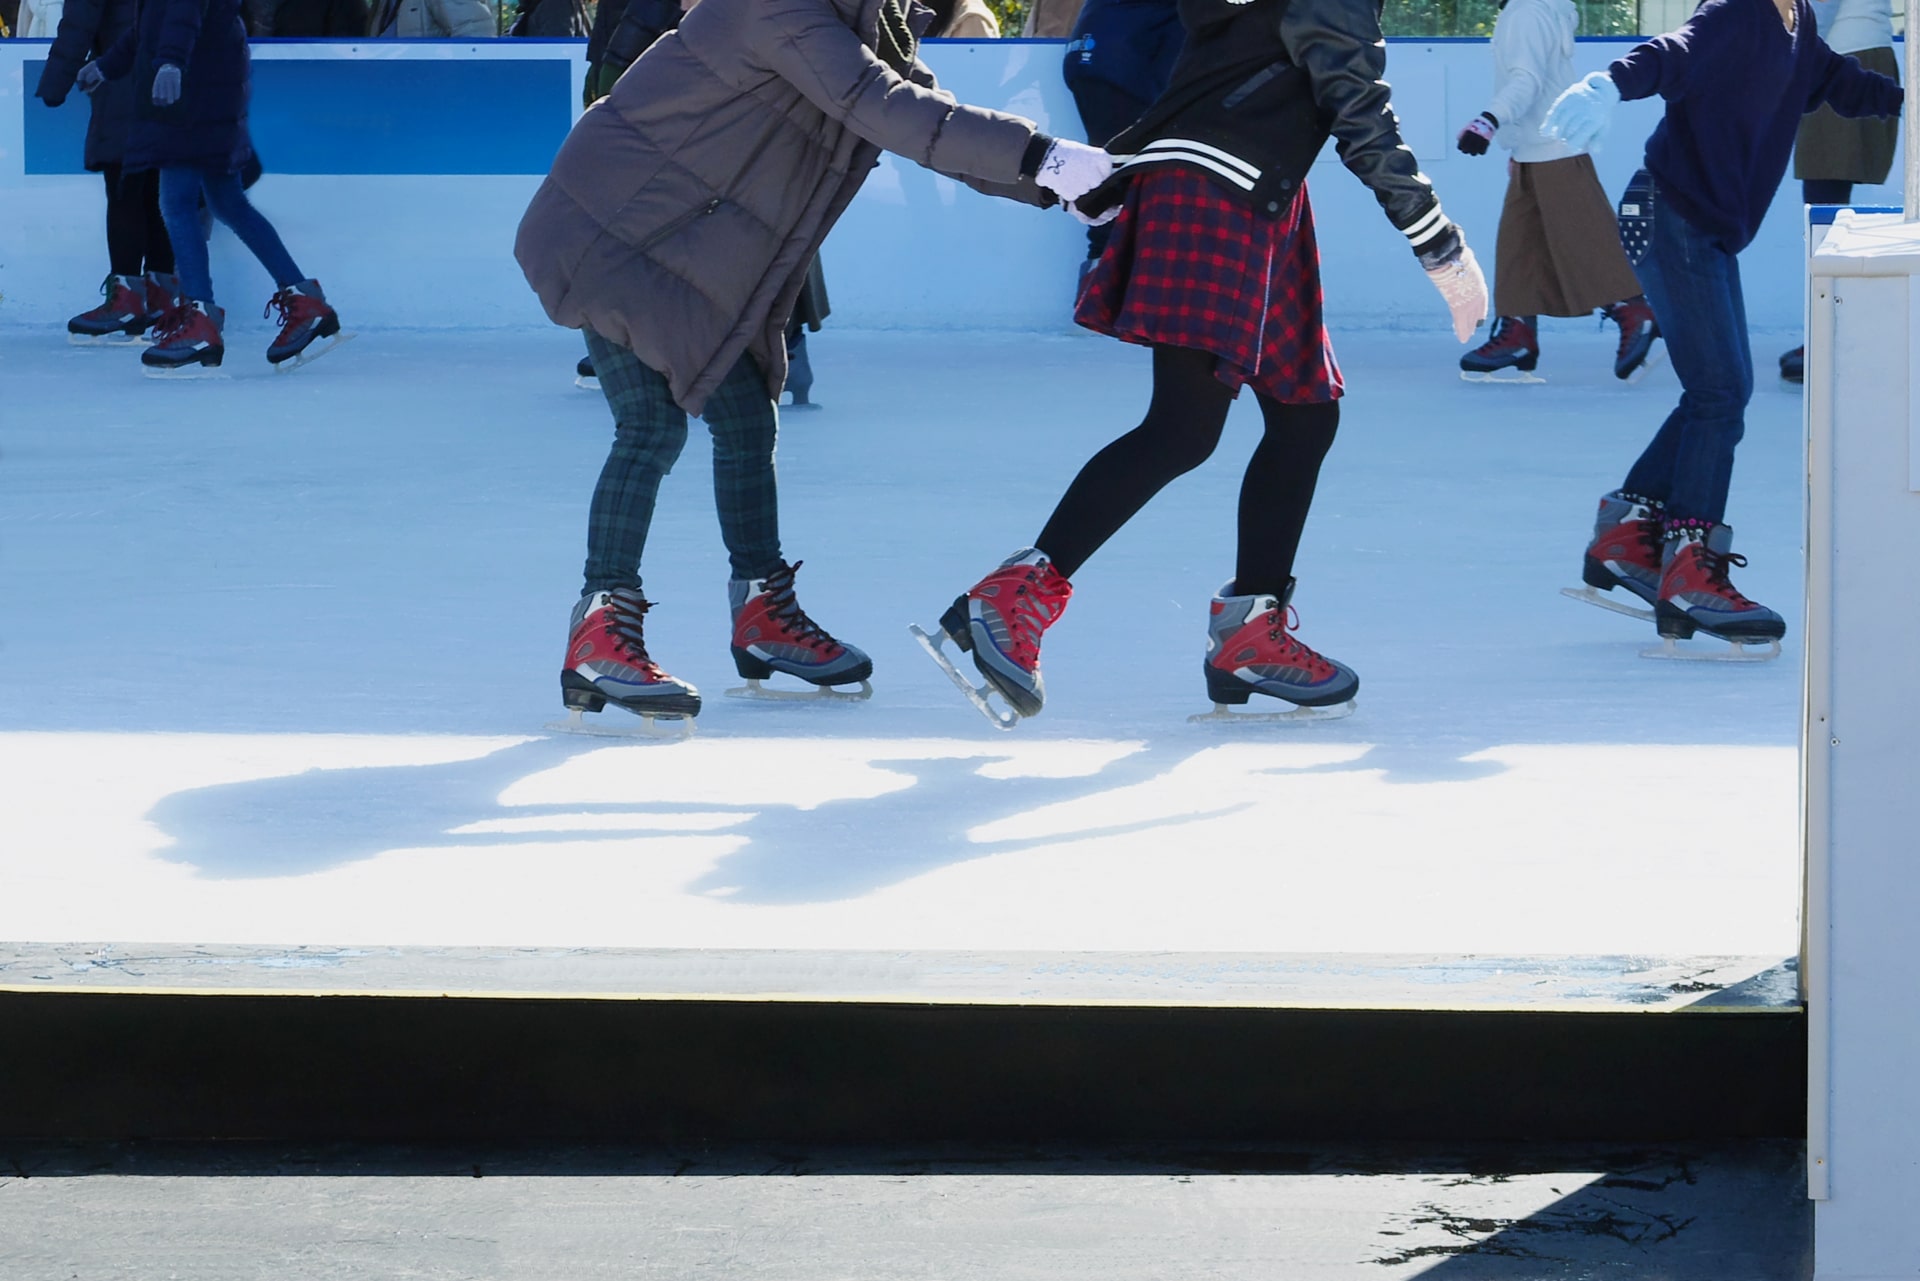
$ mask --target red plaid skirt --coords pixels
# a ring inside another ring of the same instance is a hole
[[[1340,398],[1344,386],[1323,321],[1317,245],[1304,184],[1281,217],[1259,217],[1201,173],[1173,164],[1147,168],[1132,180],[1103,255],[1086,275],[1074,312],[1078,325],[1131,342],[1201,349],[1217,356],[1216,376],[1236,392],[1244,385],[1281,403],[1320,403]]]

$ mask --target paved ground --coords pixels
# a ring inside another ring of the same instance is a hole
[[[1322,1281],[1417,1277],[1438,1281],[1644,1278],[1665,1281],[1784,1281],[1807,1276],[1812,1228],[1797,1142],[1653,1148],[1521,1147],[1284,1149],[1231,1147],[1063,1152],[689,1149],[669,1151],[10,1145],[0,1140],[0,1272],[8,1281],[406,1278],[565,1281],[611,1278],[765,1277],[788,1281],[1071,1281],[1075,1279]]]

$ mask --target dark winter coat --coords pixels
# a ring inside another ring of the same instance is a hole
[[[187,165],[215,172],[238,172],[253,156],[247,123],[250,94],[250,58],[240,0],[140,0],[138,20],[99,61],[100,70],[110,80],[131,79],[135,115],[123,164],[130,170]],[[181,100],[165,108],[154,106],[151,95],[156,70],[167,63],[182,68]]]
[[[88,61],[104,55],[122,35],[133,28],[137,12],[137,0],[68,0],[35,93],[50,105],[58,106],[70,95],[80,68]],[[83,158],[86,168],[95,172],[122,162],[134,113],[132,85],[124,80],[103,85],[90,99],[90,117]]]
[[[1171,163],[1203,170],[1224,188],[1269,217],[1283,213],[1330,135],[1345,166],[1368,187],[1393,225],[1406,235],[1415,253],[1432,252],[1454,232],[1414,154],[1401,138],[1386,76],[1386,48],[1380,25],[1380,0],[1178,0],[1186,40],[1167,90],[1141,120],[1105,145],[1122,163],[1114,178],[1076,204],[1094,213],[1121,198],[1127,176],[1145,164]]]
[[[914,56],[907,31],[881,35],[883,0],[702,0],[673,31],[658,39],[574,127],[519,226],[515,254],[550,318],[565,327],[590,327],[665,376],[677,404],[695,414],[744,353],[753,356],[775,397],[786,380],[784,330],[819,245],[878,162],[882,148],[991,192],[1045,205],[1049,200],[1025,173],[1048,142],[1027,119],[957,103]],[[915,33],[924,30],[931,11],[915,4],[907,21]]]
[[[1099,80],[1119,88],[1141,102],[1152,102],[1166,89],[1184,40],[1177,0],[1085,0],[1066,51],[1063,73],[1070,90],[1081,77]]]
[[[279,4],[262,4],[264,27],[259,34],[280,38],[366,38],[370,18],[366,0],[280,0]]]

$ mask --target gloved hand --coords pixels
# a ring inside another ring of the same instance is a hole
[[[1103,149],[1065,139],[1056,139],[1042,158],[1035,176],[1035,182],[1069,203],[1084,195],[1105,180],[1113,172],[1112,156]]]
[[[1486,319],[1489,307],[1489,296],[1485,278],[1457,225],[1452,227],[1443,247],[1434,252],[1420,255],[1420,264],[1448,306],[1457,340],[1464,344],[1469,341],[1476,327]]]
[[[67,91],[51,92],[42,92],[36,89],[36,96],[39,96],[46,105],[52,108],[57,108],[64,104],[68,96]]]
[[[155,72],[152,90],[152,100],[155,106],[166,107],[175,104],[181,96],[182,81],[180,68],[172,64],[162,64]]]
[[[1500,124],[1491,113],[1483,111],[1464,127],[1457,138],[1457,148],[1462,153],[1475,156],[1484,155]]]
[[[1620,100],[1619,90],[1606,72],[1595,72],[1589,74],[1563,92],[1549,110],[1542,124],[1542,134],[1583,151],[1592,149],[1603,137],[1610,123],[1611,110]]]
[[[90,96],[98,90],[105,82],[106,78],[99,68],[96,61],[89,61],[81,67],[76,76],[76,85],[84,93]],[[51,105],[60,105],[49,100]]]
[[[1064,205],[1066,209],[1076,220],[1089,227],[1102,226],[1114,220],[1118,215],[1122,206],[1118,201],[1098,215],[1090,216],[1082,212],[1071,200]]]

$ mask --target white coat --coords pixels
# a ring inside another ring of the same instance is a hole
[[[1573,0],[1509,0],[1498,17],[1491,44],[1495,67],[1495,89],[1486,109],[1500,124],[1494,139],[1511,152],[1515,160],[1531,163],[1562,159],[1581,154],[1581,149],[1544,137],[1539,128],[1553,102],[1575,79],[1571,61],[1579,18]]]

